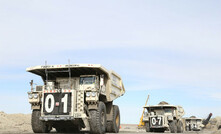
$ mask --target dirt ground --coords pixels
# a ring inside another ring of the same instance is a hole
[[[31,127],[31,115],[29,114],[7,114],[3,112],[0,112],[0,133],[4,134],[9,133],[24,133],[28,134],[29,133],[33,133]],[[215,117],[217,118],[213,118],[210,123],[204,131],[198,132],[185,132],[184,134],[190,133],[193,134],[221,134],[221,130],[218,131],[217,128],[218,124],[220,124],[221,122],[221,117]],[[131,124],[122,124],[121,126],[120,133],[125,134],[139,133],[140,134],[148,134],[144,131],[146,130],[138,129],[137,130],[137,125]],[[52,133],[55,133],[55,131],[52,131]],[[166,133],[168,133],[167,131]],[[150,132],[149,134],[151,134]]]

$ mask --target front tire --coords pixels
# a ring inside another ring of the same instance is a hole
[[[176,120],[173,120],[173,121],[169,123],[170,131],[172,133],[177,133],[177,125]]]
[[[44,122],[39,119],[41,114],[40,110],[33,110],[32,113],[31,123],[33,132],[36,133],[49,133],[50,131],[50,129],[48,125]]]
[[[104,134],[106,130],[106,121],[107,123],[106,114],[106,107],[104,103],[103,102],[99,102],[97,110],[90,110],[90,118],[91,116],[90,125],[90,133],[95,134]]]
[[[146,132],[150,132],[150,127],[149,122],[146,122],[145,124],[146,130]]]

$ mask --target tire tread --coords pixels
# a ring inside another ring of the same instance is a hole
[[[47,127],[45,122],[43,122],[39,119],[40,117],[40,110],[33,110],[32,113],[31,123],[33,132],[36,133],[48,133],[51,131],[47,129],[49,128]]]

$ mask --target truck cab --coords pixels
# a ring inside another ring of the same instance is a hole
[[[81,75],[80,78],[80,90],[84,90],[88,92],[93,92],[91,91],[95,92],[99,92],[100,90],[100,85],[99,80],[100,82],[99,78],[100,80],[99,76],[93,75]]]
[[[98,76],[94,75],[81,75],[80,78],[80,90],[81,90],[85,91],[86,97],[86,101],[87,103],[91,103],[95,102],[99,100],[99,95],[105,95],[106,90],[104,84],[104,76],[102,75]]]

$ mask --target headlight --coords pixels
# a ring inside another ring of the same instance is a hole
[[[167,117],[169,121],[173,120],[173,116],[171,115],[170,115]]]
[[[91,92],[86,92],[86,97],[89,97],[91,94]]]
[[[35,100],[36,99],[38,98],[38,94],[34,94],[33,96]]]
[[[28,96],[30,100],[31,99],[33,98],[33,94],[29,94]]]
[[[96,92],[92,92],[91,94],[93,98],[94,97],[96,96]]]

